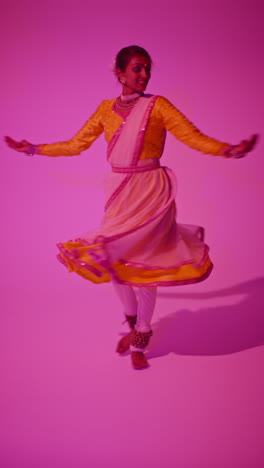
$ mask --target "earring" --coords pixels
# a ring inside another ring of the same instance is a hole
[[[126,84],[126,78],[125,77],[121,77],[121,79],[120,80],[122,84]]]

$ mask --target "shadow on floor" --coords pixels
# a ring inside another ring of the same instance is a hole
[[[174,353],[179,355],[204,356],[226,355],[259,346],[264,345],[264,278],[256,278],[256,279],[217,291],[190,294],[180,293],[159,292],[159,297],[174,297],[178,299],[198,299],[202,301],[207,299],[241,294],[245,296],[240,303],[228,306],[204,307],[194,312],[187,310],[179,310],[153,324],[153,336],[147,358],[152,358]]]

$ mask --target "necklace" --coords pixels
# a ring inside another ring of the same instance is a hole
[[[135,93],[130,95],[124,96],[122,95],[118,97],[117,98],[115,102],[116,106],[119,108],[123,109],[127,109],[132,108],[137,101],[142,95],[141,93]]]

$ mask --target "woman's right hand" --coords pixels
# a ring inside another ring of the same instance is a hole
[[[6,142],[9,147],[19,152],[28,153],[32,147],[34,145],[25,140],[18,142],[14,140],[8,136],[6,136],[5,139]]]

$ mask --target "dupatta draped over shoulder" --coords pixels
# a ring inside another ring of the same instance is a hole
[[[157,158],[150,158],[140,159],[144,138],[151,112],[158,96],[142,96],[127,117],[118,128],[108,145],[108,159],[113,171],[107,176],[106,191],[107,196],[104,216],[100,227],[96,232],[83,234],[73,241],[58,244],[60,251],[59,260],[68,267],[69,271],[74,271],[86,279],[98,284],[109,281],[114,277],[119,283],[137,286],[168,286],[200,282],[209,276],[213,266],[208,254],[208,247],[203,241],[203,231],[201,227],[176,223],[176,207],[175,203],[176,183],[173,172],[165,167],[161,167]]]

